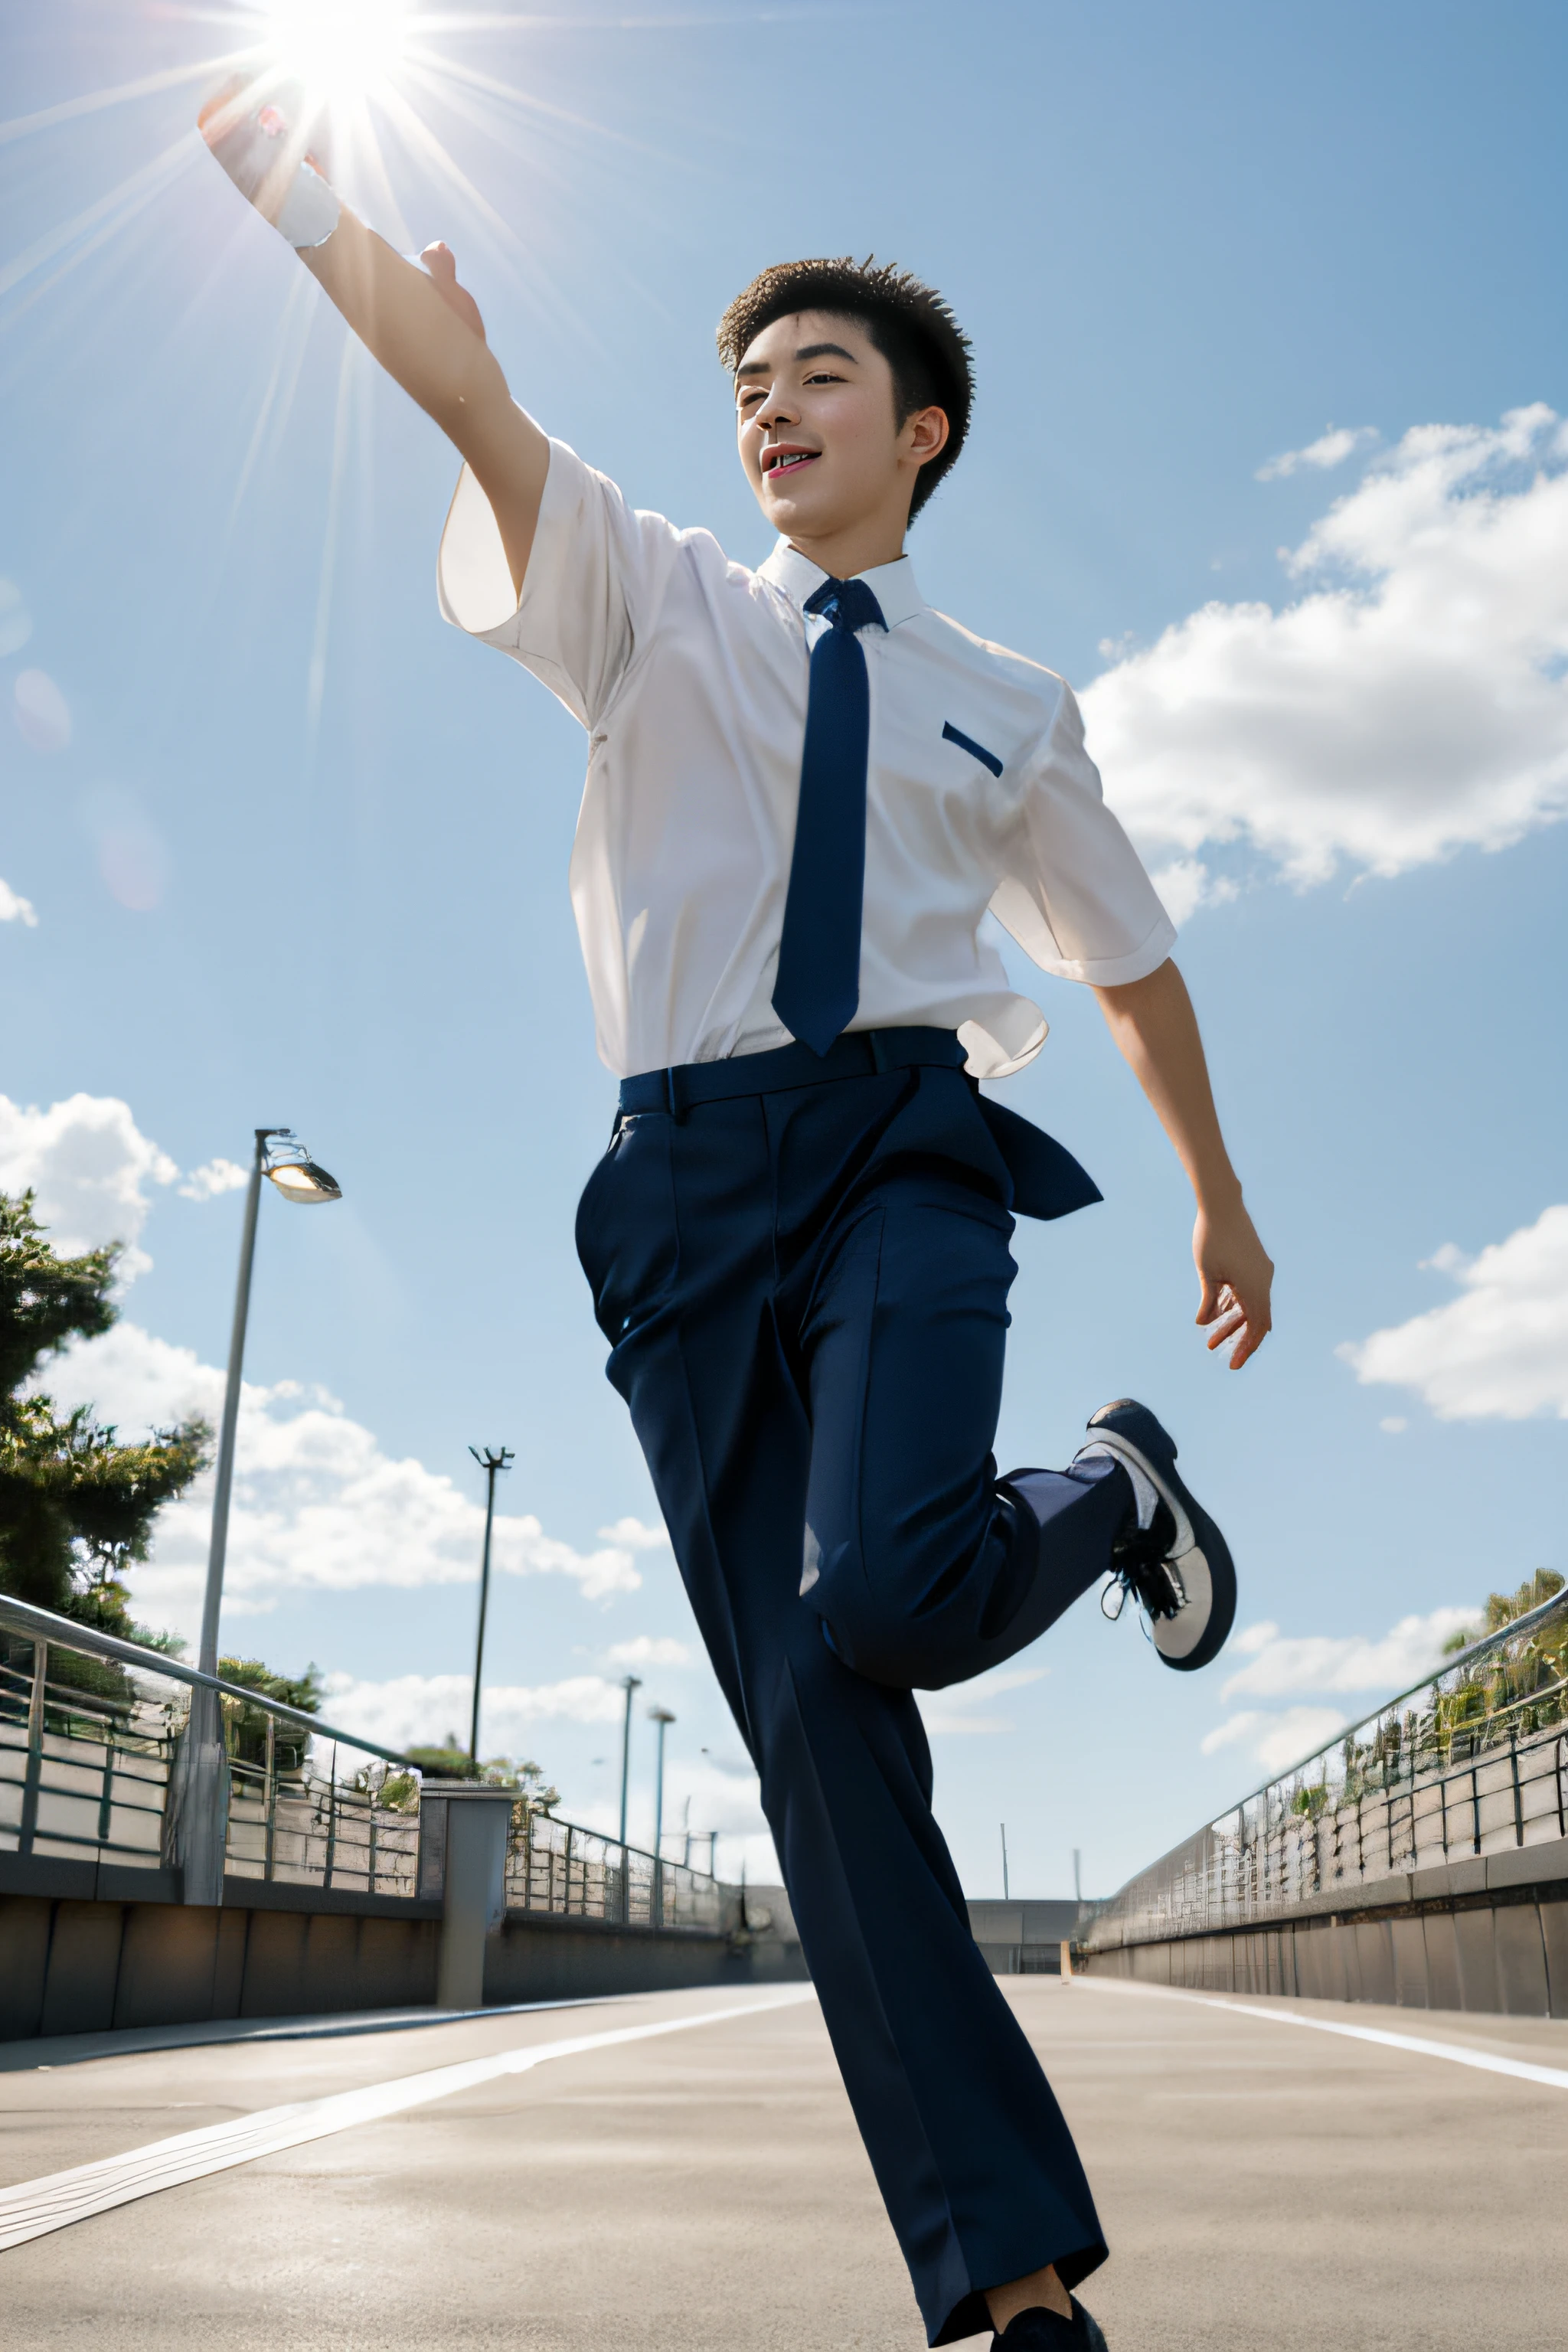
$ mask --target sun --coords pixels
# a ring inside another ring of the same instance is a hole
[[[403,55],[409,26],[410,0],[274,0],[266,9],[266,42],[278,67],[327,101],[363,99],[395,68]]]

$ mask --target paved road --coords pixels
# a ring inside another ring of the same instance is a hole
[[[919,2352],[921,2334],[813,2003],[764,2008],[767,1994],[658,1996],[389,2032],[152,2050],[64,2063],[70,2045],[11,2045],[0,2070],[0,2183],[16,2184],[287,2101],[318,2098],[519,2047],[733,2008],[725,2021],[565,2057],[125,2205],[0,2253],[0,2334],[10,2352],[94,2344],[110,2352],[469,2352],[469,2347],[622,2352]],[[1563,2201],[1568,2184],[1568,2091],[1235,2012],[1210,2001],[1024,1979],[1008,1989],[1079,2136],[1116,2253],[1089,2296],[1115,2352],[1535,2352],[1563,2340]],[[1331,2021],[1426,2036],[1568,2068],[1568,2025],[1279,2003]]]

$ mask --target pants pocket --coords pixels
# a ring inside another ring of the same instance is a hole
[[[591,1173],[579,1202],[575,1228],[576,1251],[592,1292],[596,1321],[612,1347],[619,1344],[660,1305],[674,1285],[679,1263],[679,1242],[671,1157],[672,1122],[666,1114],[647,1113],[621,1118],[606,1152]]]

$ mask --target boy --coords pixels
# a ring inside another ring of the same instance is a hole
[[[931,1813],[931,1760],[911,1691],[968,1678],[1016,1654],[1108,1572],[1146,1612],[1164,1662],[1188,1671],[1216,1654],[1235,1612],[1235,1578],[1223,1537],[1184,1484],[1160,1423],[1130,1400],[1101,1409],[1068,1470],[994,1474],[1013,1212],[1053,1218],[1100,1196],[1062,1148],[977,1090],[1037,1053],[1046,1027],[978,935],[988,905],[1043,968],[1090,984],[1194,1184],[1201,1324],[1243,1364],[1268,1331],[1271,1272],[1226,1154],[1168,919],[1100,793],[1070,693],[1055,676],[976,638],[925,606],[902,549],[908,525],[963,446],[972,395],[968,345],[939,296],[894,269],[807,262],[765,271],[725,313],[719,349],[734,382],[741,459],[779,544],[759,572],[728,562],[711,538],[642,513],[515,406],[445,246],[406,262],[342,206],[278,111],[239,90],[203,118],[217,160],[283,233],[378,360],[448,434],[466,461],[441,546],[445,614],[533,670],[584,724],[590,763],[570,877],[604,1059],[622,1080],[620,1117],[578,1212],[578,1249],[711,1660],[751,1753],[828,2030],[933,2345],[993,2326],[1011,2352],[1104,2343],[1070,2291],[1107,2253],[1086,2180],[1044,2075],[972,1941],[960,1886]]]

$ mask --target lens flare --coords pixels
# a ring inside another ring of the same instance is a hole
[[[267,40],[277,65],[329,101],[363,98],[396,67],[402,56],[409,25],[409,0],[276,0],[267,10]]]

